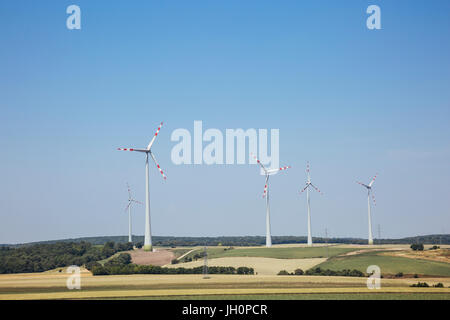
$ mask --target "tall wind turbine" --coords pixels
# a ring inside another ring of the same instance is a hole
[[[125,210],[126,211],[128,211],[129,223],[129,242],[132,242],[132,228],[131,211],[131,207],[133,203],[135,203],[142,204],[142,203],[132,198],[130,187],[127,182],[128,193],[129,197],[128,200],[128,204]]]
[[[272,245],[271,237],[270,218],[269,196],[269,176],[274,174],[278,172],[279,171],[288,169],[291,166],[287,166],[273,169],[266,169],[262,163],[258,160],[256,156],[252,154],[253,157],[261,167],[264,172],[266,178],[265,183],[265,185],[263,195],[263,199],[265,196],[266,200],[266,247],[271,247]]]
[[[306,169],[307,176],[307,180],[306,185],[300,192],[301,195],[306,189],[307,205],[307,217],[308,233],[308,237],[307,242],[308,246],[312,246],[311,222],[310,205],[310,201],[309,190],[311,186],[313,188],[322,195],[324,194],[317,188],[317,187],[312,184],[310,176],[310,169],[309,162],[307,162],[307,171]]]
[[[150,208],[149,185],[149,155],[153,160],[156,166],[160,172],[163,178],[166,179],[166,177],[163,171],[160,166],[157,162],[155,157],[151,150],[151,148],[161,128],[163,123],[161,122],[155,134],[146,149],[124,148],[118,148],[118,150],[125,151],[132,151],[145,153],[146,157],[145,167],[146,189],[146,205],[145,228],[144,251],[152,251],[151,227],[150,214]]]
[[[377,176],[377,174],[376,174],[368,185],[362,183],[358,181],[356,182],[366,188],[368,192],[368,243],[369,245],[373,245],[372,227],[371,214],[371,203],[370,199],[371,195],[375,206],[376,204],[375,198],[372,190],[372,186]]]

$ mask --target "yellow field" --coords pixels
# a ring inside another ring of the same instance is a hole
[[[176,296],[256,294],[347,293],[436,293],[450,294],[450,278],[427,278],[426,281],[431,284],[442,282],[446,288],[412,288],[408,285],[417,282],[417,279],[382,279],[382,288],[378,290],[369,290],[366,286],[366,278],[306,276],[224,275],[210,275],[210,279],[203,279],[201,275],[137,275],[93,276],[83,272],[81,280],[81,290],[67,290],[66,285],[67,275],[59,273],[40,273],[36,274],[26,274],[0,275],[0,300],[7,299],[94,299],[127,297]]]
[[[222,258],[208,259],[208,266],[231,266],[236,268],[244,266],[253,268],[258,275],[276,275],[280,270],[284,270],[291,272],[298,268],[305,270],[309,269],[325,261],[326,258],[295,259],[281,259],[257,257],[224,257]],[[191,268],[195,267],[202,266],[204,262],[201,258],[200,260],[186,263],[181,263],[174,265],[167,265],[165,266],[174,268],[179,267]]]

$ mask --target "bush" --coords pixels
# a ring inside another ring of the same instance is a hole
[[[422,244],[413,244],[409,247],[414,251],[423,251],[424,249],[424,245]]]
[[[396,274],[395,277],[403,277],[403,274],[404,273],[400,272]]]
[[[418,274],[414,274],[414,278],[419,278]]]
[[[172,259],[171,262],[171,264],[178,264],[179,263],[178,259],[174,258],[176,259]]]
[[[285,270],[281,270],[278,274],[279,275],[290,275],[290,273]]]
[[[250,274],[254,274],[254,270],[253,268],[245,267],[238,267],[237,270],[237,274],[246,274],[246,275]]]
[[[442,288],[444,287],[443,283],[438,283],[434,285],[433,286],[433,287]]]
[[[203,266],[191,268],[169,268],[157,266],[147,265],[124,264],[120,265],[106,265],[104,266],[93,266],[92,271],[93,275],[106,275],[129,274],[203,274]],[[233,267],[220,267],[212,266],[208,268],[208,274],[238,274],[238,270]],[[243,267],[239,267],[241,274],[253,274],[254,270],[251,268]]]
[[[141,242],[137,242],[135,245],[136,248],[139,249],[143,247],[143,243]]]
[[[130,254],[126,253],[122,253],[117,256],[111,259],[104,264],[104,266],[108,267],[109,266],[121,266],[126,265],[131,263],[131,258]]]
[[[340,276],[361,277],[365,277],[364,273],[358,270],[354,269],[355,270],[346,269],[338,271],[331,270],[329,269],[323,270],[319,267],[315,267],[317,268],[310,269],[305,272],[306,275],[310,275],[329,276]]]
[[[304,273],[305,272],[301,269],[299,268],[295,270],[294,273],[296,275],[303,275]]]
[[[409,287],[429,287],[429,285],[425,282],[418,282],[417,284],[413,284]]]

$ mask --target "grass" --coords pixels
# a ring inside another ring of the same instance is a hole
[[[450,276],[450,265],[449,263],[426,260],[415,259],[386,255],[381,254],[383,253],[369,252],[358,255],[339,257],[334,257],[316,266],[325,269],[337,270],[350,269],[356,269],[366,273],[367,266],[376,265],[380,267],[382,275],[388,275],[396,274],[400,272],[404,274],[413,274],[435,276]]]
[[[190,248],[178,248],[174,249],[170,249],[170,251],[174,253],[176,259],[177,258],[181,256],[187,252],[188,252],[192,249]]]
[[[268,248],[264,247],[258,248],[239,248],[229,249],[221,247],[212,247],[207,249],[208,254],[208,258],[231,257],[259,257],[283,259],[294,259],[317,258],[326,258],[327,252],[327,248],[323,246],[321,247],[284,247],[280,248],[278,247]],[[353,251],[357,249],[351,248],[343,248],[329,245],[328,250],[329,257],[331,257]],[[196,254],[202,253],[204,249],[199,249],[189,254],[187,257],[192,257]]]

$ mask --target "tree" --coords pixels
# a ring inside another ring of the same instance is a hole
[[[422,244],[413,244],[409,247],[414,251],[423,251],[424,249],[424,245]]]
[[[305,272],[301,269],[299,268],[295,270],[294,273],[296,275],[303,275],[304,273]]]
[[[288,271],[284,270],[282,270],[277,274],[280,275],[290,275]]]

